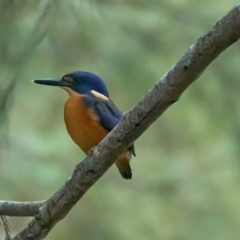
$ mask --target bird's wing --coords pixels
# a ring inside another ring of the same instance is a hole
[[[121,119],[122,117],[122,113],[115,105],[111,100],[103,99],[95,97],[93,97],[85,96],[83,99],[86,106],[93,110],[94,114],[96,114],[102,127],[108,131],[109,132],[116,126]]]
[[[94,97],[86,96],[83,99],[85,104],[92,109],[97,116],[100,122],[101,126],[109,132],[118,124],[121,119],[123,115],[122,113],[117,107],[111,100],[106,98],[106,99],[93,96]],[[133,144],[129,149],[131,153],[135,156],[135,152]]]

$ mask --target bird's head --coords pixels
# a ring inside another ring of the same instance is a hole
[[[93,90],[109,98],[109,94],[105,83],[101,78],[94,74],[89,72],[79,71],[76,71],[66,74],[61,78],[45,78],[33,80],[34,83],[52,86],[57,86],[61,87],[67,91],[67,92],[71,93],[72,91],[80,94],[91,95],[91,91]]]

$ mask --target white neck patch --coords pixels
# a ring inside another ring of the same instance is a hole
[[[107,100],[108,102],[109,98],[102,94],[94,90],[91,90],[91,92],[95,97],[105,100]]]

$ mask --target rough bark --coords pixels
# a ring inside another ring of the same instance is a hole
[[[227,15],[214,25],[212,29],[205,35],[200,37],[181,58],[155,85],[147,94],[135,107],[125,114],[122,120],[118,125],[94,150],[91,155],[86,158],[76,166],[72,174],[62,187],[51,197],[47,201],[39,210],[39,211],[24,230],[17,235],[13,240],[32,239],[43,239],[49,232],[57,222],[64,218],[75,204],[87,191],[105,172],[113,163],[115,159],[139,137],[169,106],[178,100],[183,92],[195,79],[199,77],[209,64],[221,53],[228,47],[240,38],[240,3],[227,14]]]

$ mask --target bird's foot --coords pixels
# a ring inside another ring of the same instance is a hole
[[[89,150],[89,155],[92,155],[95,148],[95,146]]]

